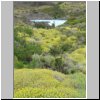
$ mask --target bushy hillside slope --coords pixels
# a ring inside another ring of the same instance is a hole
[[[14,30],[15,32],[14,48],[15,62],[15,68],[51,68],[52,70],[56,70],[65,73],[72,73],[80,70],[81,69],[84,73],[85,69],[86,52],[85,41],[85,31],[81,31],[80,29],[76,28],[64,27],[48,29],[38,28],[33,28],[26,26],[16,26]],[[84,68],[84,72],[83,70]]]
[[[17,98],[85,98],[86,96],[86,2],[82,1],[71,1],[65,2],[14,2],[14,97]],[[64,19],[66,22],[61,25],[55,27],[54,22],[50,28],[48,23],[39,23],[36,25],[37,24],[29,21],[32,20],[38,20],[36,19],[49,20],[47,19],[53,20]]]
[[[30,24],[29,20],[36,19],[62,19],[69,20],[68,23],[72,25],[77,23],[81,23],[79,22],[83,23],[85,20],[86,6],[86,2],[83,1],[79,2],[77,1],[73,2],[75,1],[57,2],[23,2],[19,1],[21,2],[14,2],[14,21],[15,25],[17,23],[22,23],[26,24],[25,23],[30,25]],[[72,21],[73,19],[73,23]]]
[[[14,72],[14,97],[17,98],[79,98],[77,97],[81,98],[85,98],[85,75],[81,73],[72,74],[68,75],[65,75],[56,71],[54,71],[47,69],[16,69]]]

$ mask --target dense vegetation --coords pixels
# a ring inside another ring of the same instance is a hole
[[[69,75],[65,75],[60,73],[59,72],[46,69],[33,69],[35,70],[29,69],[19,69],[14,71],[15,75],[14,78],[15,78],[14,82],[15,80],[15,88],[14,86],[15,93],[14,97],[25,98],[48,98],[52,97],[57,98],[76,98],[81,97],[81,98],[85,97],[85,74],[80,73],[76,73],[72,75],[73,74]]]
[[[60,97],[64,98],[85,97],[85,93],[86,89],[85,85],[86,63],[86,33],[85,10],[86,10],[85,6],[85,2],[58,2],[44,3],[44,4],[40,2],[32,3],[21,2],[19,3],[15,2],[14,15],[15,20],[14,29],[14,66],[15,70],[14,75],[14,97],[38,97],[36,98],[45,97]],[[57,27],[53,27],[47,28],[46,24],[37,24],[37,28],[28,21],[32,18],[36,19],[34,18],[37,16],[40,20],[40,18],[44,19],[48,18],[51,19],[59,19],[63,18],[67,20],[65,23]]]

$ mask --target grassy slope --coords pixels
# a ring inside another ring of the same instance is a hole
[[[85,97],[85,76],[86,78],[85,74],[79,73],[67,75],[61,73],[56,71],[54,71],[47,69],[15,69],[14,76],[14,97],[17,98],[43,98],[41,97],[46,98],[76,98],[74,97],[79,98],[77,97],[81,98]]]

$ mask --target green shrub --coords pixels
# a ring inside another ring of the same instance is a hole
[[[14,28],[14,33],[17,34],[18,32],[22,32],[29,35],[32,35],[33,32],[32,27],[31,27],[27,25],[19,25],[15,27]]]
[[[62,53],[62,50],[60,46],[58,45],[59,46],[55,45],[57,46],[53,46],[50,50],[51,55],[57,56],[58,55]]]
[[[74,88],[81,89],[87,90],[86,89],[86,75],[85,75],[81,73],[77,73],[73,75],[70,75],[71,78],[73,78],[75,79],[71,81],[73,81],[72,84],[74,87]]]
[[[69,74],[77,72],[77,66],[76,65],[77,63],[73,60],[68,57],[68,54],[64,54],[63,56],[62,54],[63,62],[63,71],[62,72],[66,74]]]
[[[86,62],[86,48],[80,48],[72,52],[69,56],[70,58],[77,62],[81,64],[85,64]]]
[[[24,66],[23,62],[17,60],[19,59],[15,56],[14,57],[14,67],[17,68],[23,68]]]
[[[33,68],[37,68],[42,67],[42,64],[40,56],[41,55],[35,54],[33,55],[32,56],[32,61],[30,63],[30,67]]]
[[[43,67],[47,68],[45,67],[53,69],[55,65],[55,58],[51,55],[43,55],[45,56],[41,56],[41,60],[43,64]]]
[[[69,58],[76,62],[77,64],[76,63],[77,70],[82,71],[80,72],[86,73],[86,48],[84,47],[85,48],[80,48],[74,51],[70,54],[69,53]]]
[[[56,57],[55,60],[55,64],[57,72],[58,71],[62,71],[63,67],[62,69],[63,65],[63,62],[62,57]]]

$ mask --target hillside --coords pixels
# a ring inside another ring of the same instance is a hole
[[[40,19],[65,19],[69,20],[67,19],[71,20],[70,19],[75,21],[75,22],[79,20],[79,21],[83,22],[81,21],[85,20],[86,6],[85,4],[87,3],[80,1],[82,2],[74,1],[76,2],[72,1],[73,2],[69,1],[71,2],[14,2],[14,23],[22,23],[20,22],[24,23],[23,22],[30,25],[30,24],[29,20]]]
[[[27,97],[34,98],[85,98],[86,94],[86,40],[86,2],[80,1],[81,2],[75,1],[71,1],[66,2],[14,2],[14,97],[17,98],[29,98]],[[56,20],[64,21],[64,23],[60,24],[57,26],[55,26],[55,20],[58,21]],[[43,22],[47,20],[52,20],[53,22],[51,26],[47,23],[49,22]],[[43,21],[41,22],[37,22],[41,20]],[[29,20],[34,20],[33,22]]]
[[[65,75],[56,71],[54,71],[46,69],[33,69],[35,70],[29,69],[20,69],[18,70],[19,69],[15,70],[14,75],[15,73],[14,78],[14,88],[15,92],[14,93],[14,97],[19,98],[84,98],[85,96],[85,75],[81,73],[79,73],[71,75]]]

